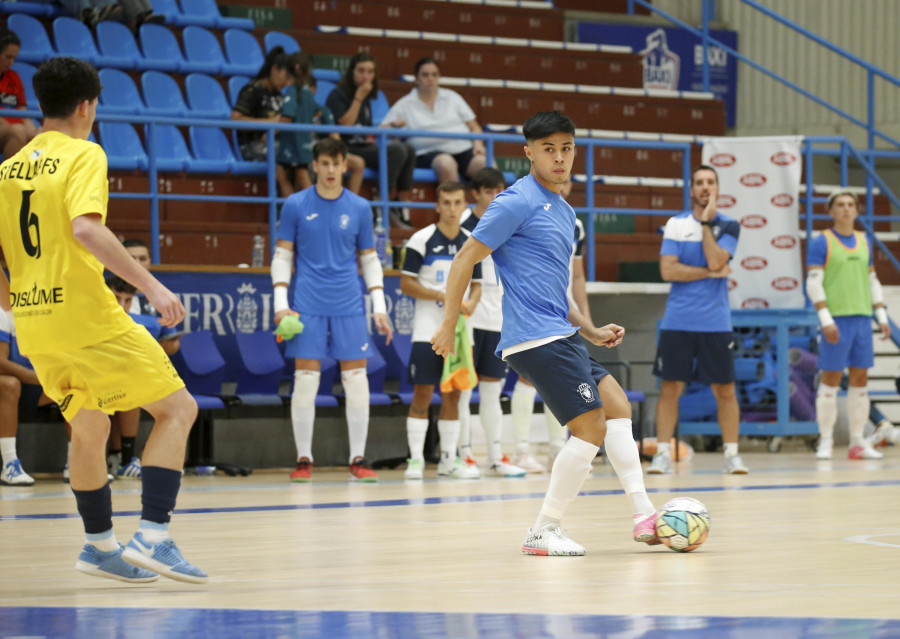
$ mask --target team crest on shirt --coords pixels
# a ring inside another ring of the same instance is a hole
[[[256,292],[256,288],[251,283],[247,282],[238,287],[237,292],[241,296],[237,304],[237,309],[235,326],[238,332],[251,333],[257,330],[258,318],[258,304],[253,296]]]
[[[342,214],[339,219],[340,228],[343,229],[349,228],[348,227],[350,219],[349,215],[345,214]]]
[[[585,402],[589,402],[593,401],[594,397],[593,391],[591,387],[588,383],[581,383],[578,388],[578,392],[584,400]]]

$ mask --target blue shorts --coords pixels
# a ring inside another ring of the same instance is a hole
[[[303,313],[300,318],[304,326],[303,332],[288,341],[285,352],[287,358],[321,360],[327,356],[339,361],[366,359],[372,356],[365,315],[332,316]]]
[[[734,332],[702,332],[671,330],[660,330],[657,352],[653,370],[653,374],[667,381],[696,382],[707,384],[726,384],[735,382],[734,358],[732,349],[734,341]]]
[[[513,370],[535,387],[545,405],[562,424],[567,424],[579,416],[602,406],[596,383],[607,372],[590,358],[582,338],[576,334],[530,349],[506,356]]]
[[[486,377],[504,380],[508,373],[509,365],[495,354],[496,349],[499,342],[501,333],[496,331],[491,331],[475,328],[473,332],[473,362],[476,373],[479,377]]]
[[[408,365],[408,380],[415,385],[439,385],[443,374],[444,358],[438,355],[433,351],[432,344],[428,342],[413,342]]]
[[[820,334],[818,368],[824,371],[842,371],[848,367],[866,369],[871,368],[874,364],[872,321],[871,317],[860,315],[840,316],[834,318],[840,335],[838,344],[830,344]]]

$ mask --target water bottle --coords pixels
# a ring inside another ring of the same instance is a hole
[[[376,252],[383,269],[392,267],[392,258],[388,231],[383,225],[380,214],[376,219],[374,230],[375,244]]]
[[[255,235],[252,254],[252,267],[262,267],[264,264],[265,238],[260,235]]]

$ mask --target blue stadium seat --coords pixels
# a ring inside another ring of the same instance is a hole
[[[182,34],[185,56],[189,64],[194,66],[193,71],[212,74],[222,73],[225,63],[224,55],[217,39],[211,32],[201,26],[188,26],[183,29]]]
[[[193,126],[189,128],[189,139],[195,158],[202,160],[226,160],[229,164],[229,170],[232,175],[265,175],[267,171],[265,163],[259,162],[250,162],[236,158],[225,134],[220,128]]]
[[[175,81],[170,75],[157,71],[145,71],[141,77],[141,87],[147,106],[146,112],[151,115],[171,117],[187,117],[189,110],[180,89]]]
[[[99,76],[102,87],[98,108],[98,113],[139,114],[146,114],[147,110],[135,84],[130,75],[120,70],[107,68],[99,70]]]
[[[34,63],[39,63],[56,55],[55,50],[42,23],[30,15],[16,13],[10,16],[7,21],[7,28],[15,32],[21,40],[21,45],[18,60],[23,62]]]
[[[55,19],[52,26],[56,48],[59,54],[86,60],[96,67],[117,66],[118,59],[114,58],[109,59],[99,52],[89,29],[83,22],[69,17],[60,17]]]
[[[25,14],[37,17],[47,17],[52,18],[61,14],[61,7],[55,4],[40,2],[14,1],[5,1],[0,1],[0,14]]]
[[[229,166],[228,158],[206,159],[197,159],[191,154],[179,129],[172,125],[157,125],[157,162],[160,170],[171,171],[179,171],[183,169],[190,173],[227,173]]]
[[[176,1],[177,0],[151,0],[151,4],[153,8],[154,13],[165,16],[165,24],[180,24],[179,19],[181,15],[181,10]]]
[[[370,102],[373,126],[379,126],[382,121],[389,110],[390,106],[386,97],[380,89],[375,99]]]
[[[251,81],[250,77],[236,75],[228,79],[229,104],[232,108],[235,105],[240,92],[243,87]]]
[[[300,46],[294,38],[288,34],[275,31],[270,31],[265,34],[264,39],[265,51],[267,53],[277,46],[282,46],[284,50],[288,55],[301,50]]]
[[[342,76],[341,72],[336,69],[325,69],[315,68],[312,73],[317,81],[326,81],[334,83],[338,83]]]
[[[30,64],[17,60],[10,68],[19,75],[24,87],[26,97],[26,101],[28,108],[38,108],[38,102],[34,92],[32,80],[33,76],[36,71],[36,67]]]
[[[264,55],[255,37],[248,32],[238,29],[228,29],[224,34],[225,52],[231,75],[244,75],[255,77],[264,63]]]
[[[100,52],[109,61],[107,66],[123,69],[130,69],[134,68],[141,70],[152,68],[145,59],[139,49],[133,33],[123,24],[112,21],[104,21],[97,24],[96,29],[97,45]]]
[[[367,361],[367,372],[370,394],[370,405],[390,405],[394,403],[393,398],[388,394],[384,392],[384,385],[386,378],[387,364],[376,349],[372,355]]]
[[[181,14],[177,19],[177,23],[183,25],[195,25],[223,29],[233,28],[251,30],[255,28],[255,22],[249,18],[225,17],[221,15],[215,0],[180,0],[181,6]]]
[[[185,383],[188,391],[195,395],[220,396],[225,373],[225,361],[215,344],[210,331],[204,330],[187,334],[181,337],[179,350],[172,358],[173,363]]]
[[[145,24],[139,28],[141,49],[148,68],[159,71],[174,72],[180,70],[185,61],[174,35],[169,29],[161,25]]]
[[[98,125],[100,143],[107,155],[109,168],[116,170],[137,170],[146,171],[149,166],[149,160],[136,131],[130,123],[106,122],[100,121]]]
[[[284,367],[284,359],[277,345],[274,335],[269,331],[259,331],[252,333],[235,332],[235,338],[242,366],[237,382],[236,393],[243,405],[283,405],[283,400],[279,393]]]
[[[225,94],[217,80],[207,75],[196,73],[192,73],[185,78],[185,86],[187,102],[190,108],[190,115],[194,117],[221,119],[230,119],[231,109]]]

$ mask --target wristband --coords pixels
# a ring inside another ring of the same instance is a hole
[[[884,325],[889,324],[889,320],[886,311],[886,309],[882,306],[875,308],[875,314],[876,320],[879,324]]]
[[[274,312],[278,313],[282,311],[290,310],[290,306],[288,300],[288,287],[284,286],[274,286],[273,303]]]
[[[708,221],[700,221],[700,224],[703,226],[714,226],[714,221],[710,220],[706,220]]]
[[[386,302],[383,289],[380,288],[370,291],[372,306],[372,314],[382,314],[387,315]]]
[[[831,325],[835,324],[835,322],[829,311],[827,307],[822,308],[817,310],[818,315],[820,323],[823,328]]]

